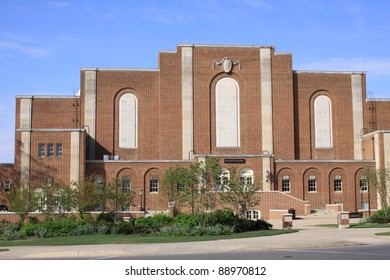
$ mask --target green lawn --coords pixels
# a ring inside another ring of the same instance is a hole
[[[386,236],[390,236],[390,232],[386,232],[382,233],[378,233],[375,235]]]
[[[118,234],[114,235],[94,235],[72,236],[48,238],[30,238],[21,240],[5,241],[0,241],[0,247],[19,246],[55,246],[78,245],[107,244],[140,244],[163,243],[193,242],[202,241],[207,241],[229,239],[245,238],[267,236],[292,233],[297,232],[297,230],[265,230],[263,231],[257,231],[233,234],[229,235],[211,236],[153,236],[131,235],[122,235]]]
[[[353,228],[390,228],[390,224],[389,223],[387,224],[368,223],[359,223],[357,224],[351,224],[350,227]]]

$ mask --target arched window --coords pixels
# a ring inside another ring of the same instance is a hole
[[[137,141],[138,119],[138,102],[136,96],[130,93],[126,93],[120,97],[119,102],[119,148],[137,148]]]
[[[248,167],[244,167],[246,168],[241,169],[240,174],[240,179],[241,185],[248,187],[252,186],[254,182],[254,173],[252,169]]]
[[[44,190],[45,189],[40,188],[36,188],[34,191],[34,195],[36,200],[36,212],[41,212],[47,209],[47,203],[46,205],[47,200],[47,196]]]
[[[216,87],[215,98],[216,120],[216,147],[240,147],[240,116],[239,87],[237,83],[234,79],[230,78],[223,78],[217,82]]]
[[[316,97],[314,101],[314,119],[315,141],[315,148],[332,148],[332,114],[331,101],[327,96],[321,95]]]
[[[228,185],[229,185],[230,176],[230,172],[228,169],[224,168],[222,168],[222,171],[218,179],[217,185],[216,186],[215,191],[227,191],[229,187]]]

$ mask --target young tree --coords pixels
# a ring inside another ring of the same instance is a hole
[[[22,226],[29,213],[35,209],[37,204],[37,201],[33,191],[32,191],[28,188],[22,187],[18,187],[13,189],[14,190],[8,193],[8,197],[11,203],[12,211],[16,213],[19,217],[19,221],[17,225]]]
[[[186,168],[179,166],[169,168],[165,173],[162,181],[161,192],[166,196],[168,200],[168,204],[172,207],[172,214],[175,215],[179,210],[180,204],[189,204],[194,213],[195,195],[196,191],[195,186],[197,182],[196,175],[191,168]]]
[[[205,219],[208,215],[204,215],[210,210],[212,210],[216,207],[217,201],[217,197],[218,193],[216,192],[218,185],[219,179],[223,171],[223,169],[218,158],[214,157],[206,158],[205,162],[199,162],[191,167],[193,171],[197,176],[199,183],[199,202],[201,209],[202,214],[201,216],[202,220],[200,221],[201,225],[206,223]]]
[[[104,186],[99,185],[92,176],[83,182],[79,183],[73,183],[71,187],[72,192],[73,206],[78,212],[82,219],[84,213],[97,210],[95,209],[103,210],[104,208],[105,197],[104,196]]]
[[[390,168],[386,168],[382,167],[374,171],[369,171],[369,183],[374,186],[376,190],[379,197],[380,204],[381,205],[377,207],[385,208],[388,206],[389,202],[389,187],[388,187],[390,183]]]
[[[236,172],[233,168],[230,172],[230,179],[226,185],[223,185],[220,193],[220,197],[222,204],[228,208],[235,210],[240,217],[245,218],[245,214],[247,210],[260,204],[260,200],[258,192],[260,188],[257,182],[252,182],[252,180],[246,180],[242,178],[238,178],[236,175]]]
[[[131,190],[130,186],[127,186],[126,182],[118,179],[113,179],[107,186],[105,191],[105,195],[108,209],[113,213],[114,222],[118,221],[119,217],[117,212],[124,211],[125,208],[130,206],[133,200],[135,193]]]

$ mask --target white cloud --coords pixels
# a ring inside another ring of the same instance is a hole
[[[0,49],[3,49],[16,52],[21,53],[34,58],[40,58],[48,56],[50,54],[50,50],[40,47],[33,46],[16,42],[12,41],[0,41]]]
[[[68,2],[54,1],[53,2],[49,2],[49,5],[52,7],[56,8],[60,8],[60,9],[69,7],[71,5]]]

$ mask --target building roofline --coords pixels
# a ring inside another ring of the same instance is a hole
[[[350,74],[361,75],[366,75],[366,72],[362,71],[331,71],[323,70],[325,71],[317,70],[293,70],[293,73],[300,74],[345,74],[352,75]]]
[[[366,102],[390,102],[390,98],[366,98]]]
[[[69,99],[74,98],[78,99],[81,97],[77,95],[18,95],[14,97],[17,99]]]
[[[275,49],[275,46],[269,45],[242,45],[224,44],[178,44],[177,47],[189,47],[208,48],[266,48]]]
[[[80,71],[113,71],[111,72],[117,71],[136,72],[158,72],[161,70],[157,68],[81,68]]]
[[[17,128],[16,131],[19,132],[84,132],[87,130],[83,128],[31,128],[33,129],[27,128]]]

